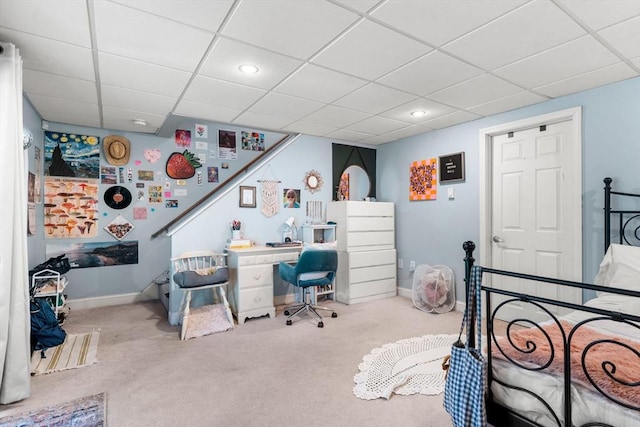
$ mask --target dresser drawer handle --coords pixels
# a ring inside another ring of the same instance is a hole
[[[261,301],[263,299],[260,297],[255,297],[254,299],[254,303],[255,301],[256,303]]]
[[[254,277],[254,280],[258,280],[261,279],[262,275],[263,274],[259,273],[257,274],[256,274],[252,277]]]

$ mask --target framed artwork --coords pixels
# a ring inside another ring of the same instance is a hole
[[[464,152],[461,152],[439,157],[439,164],[440,182],[444,183],[461,181],[465,181],[465,171]]]
[[[256,208],[256,187],[250,186],[240,186],[240,194],[239,207]]]
[[[431,159],[412,162],[409,173],[410,177],[409,200],[412,201],[436,200],[437,194],[437,158],[431,158]]]

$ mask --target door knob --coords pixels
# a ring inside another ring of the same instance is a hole
[[[500,243],[504,241],[503,239],[498,236],[493,236],[492,240],[496,243]]]

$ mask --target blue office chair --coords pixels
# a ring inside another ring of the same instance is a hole
[[[324,326],[322,317],[316,310],[324,310],[332,312],[331,317],[336,318],[338,314],[329,308],[312,305],[311,300],[311,288],[317,286],[327,286],[332,285],[336,274],[338,263],[337,251],[333,250],[315,250],[311,249],[303,251],[295,265],[291,265],[284,262],[280,262],[279,267],[279,272],[281,279],[301,289],[300,290],[301,303],[285,308],[284,314],[288,316],[286,323],[288,325],[292,324],[291,318],[303,312],[313,313],[320,320],[317,325],[320,329]]]

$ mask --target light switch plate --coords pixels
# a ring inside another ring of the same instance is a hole
[[[454,189],[452,188],[448,188],[447,191],[448,198],[449,200],[453,200],[455,198],[454,193]]]

